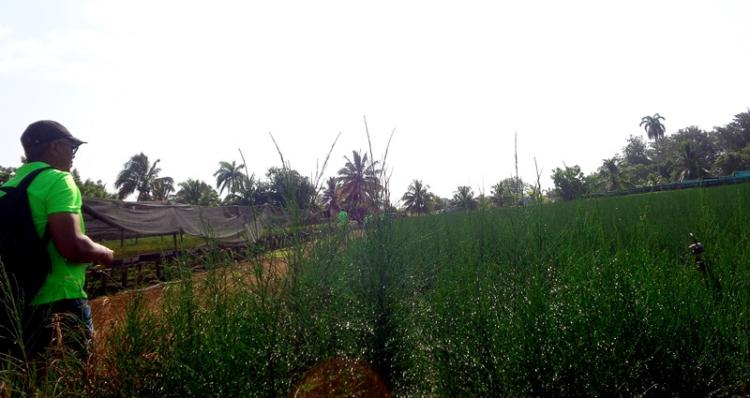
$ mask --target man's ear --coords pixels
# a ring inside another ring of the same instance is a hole
[[[59,146],[60,141],[53,141],[47,144],[47,152],[56,156],[59,156],[60,152],[60,144]]]

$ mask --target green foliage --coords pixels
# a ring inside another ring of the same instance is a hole
[[[339,203],[340,189],[336,177],[330,177],[326,182],[326,186],[324,190],[321,198],[322,204],[324,210],[328,215],[328,217],[332,217],[339,211],[341,207]]]
[[[360,239],[347,239],[343,229],[334,229],[313,245],[285,251],[284,262],[255,263],[235,274],[219,271],[229,260],[217,254],[203,259],[212,271],[200,287],[189,278],[169,289],[160,314],[139,310],[137,301],[119,327],[113,347],[118,378],[100,383],[126,396],[292,396],[305,372],[333,357],[361,358],[380,374],[396,396],[731,396],[740,392],[749,372],[750,314],[746,311],[750,296],[750,229],[750,185],[560,203],[553,205],[391,220],[376,217]],[[706,284],[687,253],[689,231],[703,238],[705,257],[724,285],[720,296]],[[289,270],[281,279],[283,263]]]
[[[248,176],[243,174],[241,184],[236,192],[227,194],[222,201],[222,205],[235,206],[237,205],[242,206],[253,205],[259,183],[253,175]]]
[[[175,191],[174,186],[174,180],[170,177],[162,177],[154,179],[151,191],[151,199],[157,201],[167,201],[172,197],[172,193]]]
[[[376,197],[381,188],[381,184],[377,176],[381,171],[377,168],[379,161],[373,161],[369,159],[367,154],[362,155],[359,151],[352,151],[352,158],[345,157],[346,161],[345,166],[338,171],[338,180],[341,185],[341,203],[354,220],[362,221],[369,211],[375,204]]]
[[[77,169],[73,169],[71,172],[75,182],[81,192],[82,197],[86,198],[107,199],[115,199],[116,195],[107,191],[106,186],[101,180],[94,181],[87,178],[85,181],[81,179],[80,174]],[[16,169],[11,167],[4,167],[0,166],[0,184],[5,182],[15,173]]]
[[[0,184],[2,184],[8,181],[14,174],[16,170],[16,168],[12,167],[6,167],[0,166]]]
[[[173,180],[168,177],[159,178],[159,174],[162,170],[156,166],[161,161],[158,159],[152,164],[144,153],[140,153],[132,156],[124,165],[123,168],[119,173],[115,182],[115,186],[118,190],[118,198],[123,199],[138,190],[137,201],[161,200],[165,200],[171,191],[173,191]],[[160,197],[155,199],[153,193],[155,188]]]
[[[474,197],[474,193],[470,186],[458,186],[451,201],[452,206],[466,211],[475,209],[477,206],[477,201]]]
[[[716,159],[717,149],[711,136],[697,127],[692,126],[680,130],[662,142],[662,157],[664,158],[663,167],[671,169],[670,176],[672,180],[697,179],[709,175],[709,170]]]
[[[217,206],[219,203],[219,197],[217,192],[209,185],[202,181],[193,179],[189,179],[178,184],[180,188],[177,193],[175,198],[178,202],[188,204],[204,206]]]
[[[451,205],[451,200],[447,198],[443,198],[436,195],[432,197],[432,198],[430,206],[431,207],[433,211],[438,211],[446,209],[450,207]]]
[[[512,177],[501,180],[491,187],[491,202],[497,207],[501,207],[514,206],[520,204],[523,193],[529,185],[524,183],[523,180]]]
[[[665,118],[657,113],[652,116],[644,116],[639,125],[645,128],[643,129],[647,132],[648,138],[657,141],[663,137],[665,132],[665,126],[661,122],[661,120],[665,120]]]
[[[108,199],[115,199],[116,195],[107,191],[106,186],[101,180],[93,181],[87,178],[85,181],[82,181],[79,172],[74,168],[71,173],[80,191],[83,198]]]
[[[617,156],[609,159],[604,159],[602,165],[599,170],[599,173],[605,184],[606,190],[611,191],[615,191],[622,188],[621,178],[621,169],[620,165],[621,161]],[[590,187],[588,191],[593,191]]]
[[[274,167],[270,167],[266,175],[269,181],[259,183],[253,194],[253,200],[256,205],[266,203],[287,209],[310,209],[314,204],[315,189],[310,182],[308,177],[303,177],[297,170]]]
[[[118,239],[112,240],[103,240],[102,244],[115,250],[115,259],[122,259],[145,253],[161,253],[175,249],[175,242],[171,235],[159,236],[132,238],[125,238],[122,242]],[[190,250],[206,244],[205,238],[188,235],[185,235],[178,239],[177,248]]]
[[[731,175],[734,171],[750,170],[750,143],[747,146],[739,150],[726,152],[718,156],[714,166],[714,174],[721,175]]]
[[[226,189],[229,194],[235,194],[244,190],[248,179],[242,170],[246,166],[242,165],[237,165],[235,161],[231,163],[224,161],[220,161],[220,168],[214,173],[214,177],[216,177],[216,188],[219,189],[219,194],[222,194]]]
[[[639,186],[650,186],[669,181],[667,179],[662,177],[655,171],[654,167],[644,164],[638,164],[632,165],[627,163],[621,164],[621,169],[620,177],[623,188],[631,188]]]
[[[715,135],[719,144],[719,147],[726,151],[736,151],[746,147],[748,145],[750,145],[750,109],[746,112],[735,115],[734,120],[725,126],[716,128]]]
[[[662,116],[657,115],[644,117],[640,123],[654,141],[648,144],[640,137],[630,136],[620,155],[605,160],[596,173],[586,176],[587,188],[590,192],[610,191],[663,184],[676,181],[699,179],[729,175],[737,171],[750,169],[750,152],[747,148],[750,143],[750,111],[735,115],[733,121],[722,127],[717,127],[711,131],[704,131],[694,125],[681,129],[669,136],[663,134]]]
[[[433,194],[429,192],[429,185],[423,185],[422,180],[414,180],[409,186],[406,193],[405,192],[401,199],[406,210],[411,213],[422,214],[429,212]]]
[[[370,365],[385,381],[395,396],[555,396],[562,397],[639,396],[740,396],[750,374],[750,312],[750,211],[750,184],[689,190],[404,219],[373,218],[360,238],[352,239],[345,228],[333,227],[312,244],[295,246],[280,257],[256,259],[234,271],[225,267],[233,261],[219,251],[197,258],[182,258],[170,267],[184,276],[181,282],[169,285],[158,311],[147,310],[143,300],[135,300],[114,330],[106,375],[81,384],[80,374],[64,373],[42,381],[38,391],[53,391],[58,380],[66,380],[66,393],[73,396],[293,396],[300,381],[309,370],[333,358],[356,358]],[[720,292],[704,280],[687,249],[689,232],[699,236],[705,247],[704,258],[723,285]],[[9,388],[28,385],[30,379],[22,373],[3,372],[0,378]],[[191,278],[192,264],[201,264],[210,270],[203,278]]]
[[[564,169],[558,168],[554,168],[552,175],[553,182],[555,186],[555,193],[564,200],[571,200],[579,198],[586,193],[586,185],[583,173],[578,165],[572,167],[564,166]]]
[[[652,162],[648,155],[648,144],[640,137],[635,137],[631,135],[628,139],[626,145],[623,149],[623,160],[626,164],[634,166],[637,165],[647,165]]]

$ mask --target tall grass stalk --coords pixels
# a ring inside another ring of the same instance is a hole
[[[93,386],[67,386],[75,395],[116,396],[291,396],[311,368],[332,358],[360,358],[378,371],[396,396],[731,396],[747,389],[750,369],[750,185],[670,192],[395,220],[379,216],[354,240],[344,228],[328,226],[328,233],[313,242],[299,242],[282,257],[252,258],[246,267],[231,268],[232,259],[220,253],[200,259],[209,271],[205,278],[193,280],[188,258],[174,266],[184,270],[184,280],[167,288],[158,311],[149,311],[137,300],[119,325],[110,352],[111,378],[97,377]],[[704,283],[687,249],[690,232],[701,238],[706,250],[704,256],[722,283],[720,300]]]

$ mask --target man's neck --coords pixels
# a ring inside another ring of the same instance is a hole
[[[53,168],[58,170],[68,172],[68,170],[66,170],[58,164],[56,165],[53,159],[39,159],[34,161],[35,162],[42,163]]]

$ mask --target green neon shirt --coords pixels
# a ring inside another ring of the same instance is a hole
[[[79,215],[82,233],[86,233],[81,212],[82,200],[80,192],[70,173],[54,169],[50,169],[39,174],[30,185],[28,189],[29,203],[34,224],[38,235],[42,237],[47,226],[49,214],[57,213],[73,213]],[[47,248],[51,259],[52,269],[41,289],[30,304],[37,305],[50,303],[65,299],[72,299],[87,298],[84,288],[85,282],[85,274],[88,264],[83,264],[70,262],[59,253],[51,239]],[[35,170],[49,165],[43,162],[32,162],[24,165],[16,171],[16,175],[4,185],[11,186],[17,186],[24,177]]]
[[[343,210],[338,213],[338,221],[339,225],[346,225],[348,222],[348,213],[345,211]]]

